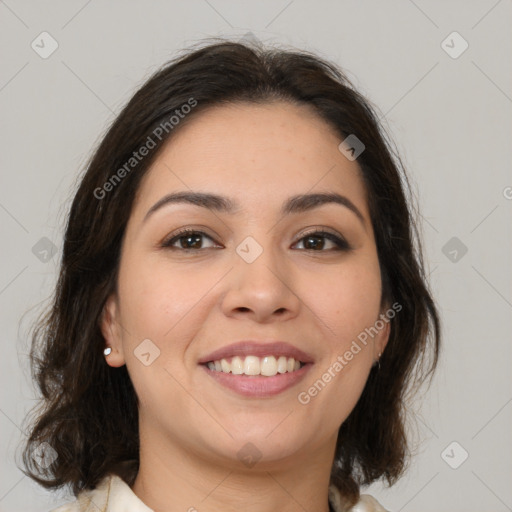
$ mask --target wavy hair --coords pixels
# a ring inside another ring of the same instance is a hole
[[[42,397],[33,412],[23,453],[24,473],[46,488],[70,487],[75,496],[83,489],[93,489],[106,474],[115,473],[132,486],[139,466],[138,399],[125,366],[116,369],[105,364],[100,323],[106,298],[116,289],[121,243],[140,181],[171,136],[208,107],[236,103],[267,104],[277,100],[311,107],[340,136],[340,141],[353,133],[366,145],[358,160],[366,190],[382,276],[382,304],[400,303],[402,310],[391,320],[389,340],[378,367],[372,369],[358,403],[339,429],[331,480],[352,504],[359,498],[360,487],[382,478],[391,486],[405,471],[411,452],[406,431],[408,393],[431,379],[438,361],[440,346],[440,320],[427,282],[410,184],[396,150],[379,122],[375,108],[356,90],[338,66],[310,52],[216,39],[203,46],[190,48],[158,70],[140,87],[113,122],[86,165],[67,218],[62,255],[57,283],[49,308],[32,327],[30,355],[32,375]],[[156,146],[119,180],[112,184],[113,176],[151,137]],[[34,460],[33,453],[45,442],[55,451],[56,459],[44,468]],[[161,129],[192,97],[198,104],[170,130]],[[101,192],[111,180],[108,195]]]

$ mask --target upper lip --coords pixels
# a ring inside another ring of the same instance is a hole
[[[247,356],[252,355],[262,357],[270,355],[277,356],[283,356],[296,359],[304,363],[313,363],[313,359],[310,355],[288,343],[283,341],[259,341],[247,340],[245,341],[236,342],[218,349],[200,358],[198,362],[201,364],[236,356]]]

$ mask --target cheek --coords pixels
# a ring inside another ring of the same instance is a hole
[[[176,268],[161,262],[151,264],[147,262],[139,262],[134,258],[121,269],[119,279],[119,294],[123,298],[122,307],[123,318],[127,321],[127,329],[135,332],[138,336],[153,337],[161,341],[165,345],[166,340],[173,337],[173,332],[182,331],[184,327],[196,325],[190,319],[201,310],[202,299],[219,279],[213,271],[188,271]],[[187,322],[182,322],[183,318],[188,318]]]
[[[379,315],[381,296],[381,280],[378,262],[372,258],[365,260],[355,259],[344,266],[340,266],[335,272],[331,271],[321,276],[309,276],[305,275],[302,281],[303,297],[309,297],[306,302],[321,320],[326,332],[326,339],[331,341],[331,347],[339,351],[344,350],[366,328],[374,324]],[[317,289],[316,293],[310,292]]]
[[[194,340],[200,337],[200,331],[215,307],[215,286],[225,274],[225,269],[216,270],[210,266],[182,268],[178,269],[164,261],[148,263],[133,258],[125,261],[119,275],[119,294],[121,298],[121,316],[123,324],[123,348],[127,369],[142,402],[145,398],[151,401],[173,402],[180,396],[178,382],[186,382],[189,377],[189,371],[195,364],[190,358],[189,349]],[[148,353],[158,355],[148,367],[141,364],[141,354]],[[158,398],[153,397],[153,389],[162,389],[162,395]]]
[[[331,419],[332,425],[338,425],[345,420],[355,406],[364,388],[373,359],[371,340],[365,333],[365,329],[374,325],[379,316],[381,295],[381,277],[377,258],[369,254],[368,258],[355,258],[339,269],[335,277],[332,273],[322,278],[322,287],[326,292],[311,295],[315,311],[322,320],[325,327],[325,340],[327,348],[327,354],[310,389],[306,391],[315,407],[335,411]]]
[[[203,298],[219,278],[209,272],[200,273],[179,271],[164,262],[148,264],[147,260],[135,256],[125,259],[120,269],[118,290],[121,301],[122,342],[126,365],[140,401],[148,409],[158,416],[163,404],[174,402],[181,395],[179,382],[186,382],[186,369],[184,365],[187,348],[201,324],[206,302]],[[159,393],[155,395],[154,389],[159,389]],[[153,419],[164,421],[163,417]]]
[[[325,354],[314,375],[302,390],[302,394],[298,397],[301,404],[306,404],[312,416],[325,417],[325,411],[331,411],[327,419],[318,429],[327,434],[338,427],[346,419],[357,403],[366,384],[373,360],[372,339],[364,331],[374,325],[380,314],[381,284],[378,262],[354,262],[339,269],[335,276],[331,273],[319,280],[317,275],[318,290],[324,290],[324,293],[309,294],[310,300],[309,306],[321,320],[316,325],[324,331]],[[303,280],[303,289],[307,289],[308,280]]]

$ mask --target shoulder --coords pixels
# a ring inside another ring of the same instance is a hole
[[[58,507],[48,512],[80,512],[80,510],[79,505],[77,501],[74,501]]]
[[[79,493],[76,499],[50,511],[51,512],[96,512],[106,510],[113,481],[115,475],[109,475],[102,479],[95,489],[89,490],[84,490]]]
[[[351,508],[349,512],[390,512],[386,509],[373,497],[370,495],[364,494],[360,496],[360,501]]]
[[[367,494],[361,494],[358,502],[351,507],[348,506],[346,501],[336,486],[332,485],[329,488],[329,500],[332,507],[335,512],[390,512],[382,506],[375,498]]]
[[[51,510],[50,512],[131,512],[154,512],[136,496],[128,485],[119,476],[111,474],[104,478],[95,489],[80,492],[76,500]],[[337,488],[331,484],[329,488],[329,500],[335,512],[388,512],[376,499],[369,495],[363,494],[355,505],[348,508],[345,500]]]
[[[70,502],[50,511],[51,512],[150,512],[154,512],[149,508],[138,498],[125,481],[115,474],[109,474],[100,482],[94,490],[85,490],[79,493],[75,501]]]

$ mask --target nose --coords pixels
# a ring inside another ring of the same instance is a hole
[[[302,302],[293,288],[292,279],[293,281],[292,270],[273,250],[265,249],[255,261],[249,263],[235,253],[234,258],[234,268],[229,274],[225,285],[227,289],[222,299],[222,310],[226,316],[237,318],[249,318],[258,323],[269,323],[288,320],[294,317],[298,314]]]

